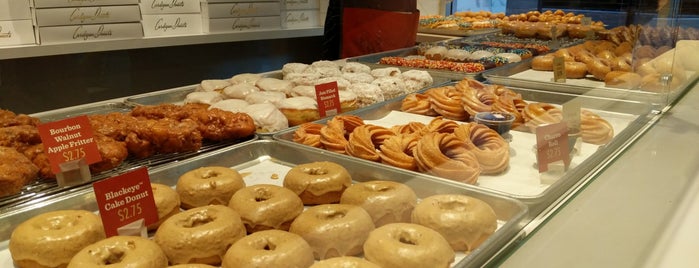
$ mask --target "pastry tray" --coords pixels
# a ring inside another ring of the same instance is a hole
[[[168,103],[175,104],[183,104],[187,94],[196,91],[197,85],[187,86],[165,90],[148,93],[132,96],[125,99],[125,103],[129,105],[155,105]],[[433,76],[433,83],[429,87],[442,85],[450,82],[452,80],[442,77],[437,77]],[[265,77],[268,77],[282,79],[282,71],[275,71],[261,74]],[[279,132],[257,133],[260,138],[272,138],[273,135],[279,133]]]
[[[329,154],[302,146],[270,140],[258,140],[239,147],[231,147],[200,155],[192,158],[148,170],[152,182],[166,184],[174,187],[179,176],[187,171],[204,166],[225,166],[234,168],[242,174],[247,186],[262,183],[281,185],[286,171],[295,165],[319,161],[331,161],[344,166],[349,172],[355,182],[374,180],[390,180],[403,183],[414,189],[419,199],[436,194],[462,194],[478,198],[488,203],[496,212],[498,219],[498,230],[482,244],[468,255],[457,253],[457,258],[453,267],[467,267],[480,266],[501,250],[508,241],[516,237],[523,226],[528,207],[517,200],[448,181],[432,178],[401,170],[388,168],[369,162],[361,161],[335,154]],[[45,212],[63,209],[81,209],[98,211],[94,194],[90,186],[86,186],[38,205],[34,208],[1,215],[0,235],[2,234],[0,245],[0,267],[12,267],[7,241],[14,227],[31,217]]]
[[[553,40],[547,40],[535,38],[520,38],[510,34],[495,33],[493,34],[472,36],[459,39],[455,39],[442,42],[445,45],[454,45],[458,46],[471,45],[476,45],[485,42],[519,43],[520,44],[536,44],[549,46],[551,51],[555,50],[562,47],[567,47],[582,43],[586,40],[584,39],[562,37],[557,39],[558,43],[556,45]]]
[[[531,59],[516,65],[507,65],[500,68],[489,70],[483,73],[483,77],[491,83],[509,86],[513,86],[530,88],[556,92],[576,94],[642,102],[653,104],[658,109],[664,108],[675,100],[696,80],[699,75],[695,72],[688,72],[686,81],[675,89],[666,93],[659,93],[637,90],[622,89],[605,87],[605,83],[591,78],[574,79],[567,79],[565,83],[553,82],[553,72],[547,71],[539,71],[531,69]]]
[[[559,105],[574,99],[581,102],[581,107],[595,112],[612,124],[615,131],[615,136],[609,144],[602,146],[582,143],[580,154],[573,157],[570,169],[565,174],[556,175],[556,181],[550,184],[542,183],[540,175],[535,165],[536,157],[534,150],[536,143],[536,136],[529,132],[511,130],[512,139],[510,146],[510,166],[504,173],[496,175],[481,175],[475,187],[505,195],[522,201],[529,206],[531,213],[539,213],[584,177],[590,175],[592,171],[601,168],[617,151],[631,140],[649,121],[654,115],[649,104],[637,102],[602,98],[519,88],[510,88],[523,95],[524,100],[528,101],[545,102]],[[378,105],[371,106],[352,112],[364,119],[365,123],[389,127],[415,121],[427,123],[434,117],[411,114],[400,111],[401,99],[397,99]],[[275,139],[289,143],[294,143],[293,138],[295,128],[275,135]],[[324,124],[328,119],[317,122]],[[335,154],[328,150],[327,154]],[[371,161],[359,159],[357,161]],[[313,148],[321,151],[325,150]]]
[[[501,32],[499,28],[470,29],[469,30],[447,29],[434,28],[422,27],[418,27],[418,33],[434,34],[441,35],[458,36],[463,37],[467,37],[483,35],[496,33]]]
[[[91,182],[111,177],[140,166],[149,166],[151,167],[191,157],[206,152],[229,146],[234,146],[258,139],[257,135],[245,139],[216,142],[205,141],[199,151],[193,152],[165,154],[160,154],[141,159],[129,157],[117,167],[111,170],[104,171],[97,174],[92,174]],[[61,192],[68,191],[80,185],[59,187],[55,179],[39,179],[23,187],[21,193],[14,195],[4,197],[0,197],[0,213],[16,209],[21,206],[30,205],[41,201]],[[32,114],[31,116],[38,118],[43,122],[50,122],[82,115],[86,115],[103,114],[115,112],[124,113],[130,112],[133,106],[120,102],[99,102],[97,103],[89,104]]]

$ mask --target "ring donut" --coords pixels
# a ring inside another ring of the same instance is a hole
[[[149,239],[136,236],[112,236],[85,247],[73,257],[67,267],[69,268],[102,267],[106,266],[113,267],[125,267],[161,268],[168,266],[168,260],[162,249],[156,243]]]
[[[181,200],[181,204],[184,209],[189,209],[209,205],[227,205],[232,195],[237,191],[245,187],[245,183],[240,174],[232,168],[219,166],[208,166],[198,168],[187,172],[180,176],[177,182],[175,190],[179,195]]]
[[[446,239],[436,231],[421,225],[410,223],[391,223],[378,228],[371,232],[364,246],[364,257],[371,262],[385,268],[426,267],[449,267],[454,260],[455,254]]]
[[[299,196],[305,205],[335,203],[339,202],[342,192],[351,185],[352,181],[348,171],[340,165],[332,162],[324,161],[315,162],[298,165],[290,169],[285,176],[283,182],[283,186],[291,190]]]
[[[471,122],[466,124],[461,124],[454,132],[455,135],[466,142],[468,148],[475,155],[478,160],[482,174],[497,174],[506,170],[509,165],[509,143],[505,140],[495,131],[485,125]]]
[[[272,229],[287,230],[292,221],[302,212],[304,208],[302,200],[292,191],[286,188],[279,186],[267,184],[258,184],[243,188],[235,193],[230,200],[228,206],[240,214],[241,219],[245,226],[248,233],[254,233],[259,231]]]
[[[414,156],[417,164],[420,171],[445,178],[470,184],[475,184],[481,171],[477,160],[474,154],[467,149],[465,142],[461,140],[453,134],[443,133],[429,133],[422,137],[418,142],[415,148]]]

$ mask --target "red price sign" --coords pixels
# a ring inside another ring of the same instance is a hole
[[[341,107],[339,97],[339,88],[338,90],[337,82],[333,81],[328,83],[316,85],[315,87],[316,91],[316,101],[317,99],[319,113],[321,118],[324,117],[340,113]]]
[[[566,168],[570,165],[570,153],[568,145],[568,130],[566,122],[547,125],[536,128],[537,148],[537,160],[539,172],[544,172],[548,171],[548,165],[558,161],[563,161]]]
[[[85,159],[87,165],[102,161],[97,145],[93,136],[93,131],[87,116],[80,116],[63,120],[42,124],[38,126],[38,131],[44,146],[44,150],[47,155],[51,165],[51,169],[54,174],[61,173],[60,164],[76,160]]]
[[[140,219],[144,219],[145,223],[145,227],[158,221],[158,216],[147,169],[144,167],[121,175],[93,183],[93,186],[98,206],[107,237],[118,235],[118,229]]]

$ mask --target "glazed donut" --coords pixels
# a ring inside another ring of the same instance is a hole
[[[597,145],[602,145],[608,143],[614,136],[614,131],[612,125],[607,121],[602,118],[598,115],[588,110],[582,109],[581,112],[581,134],[583,142],[589,143]]]
[[[626,57],[620,56],[615,58],[610,61],[610,66],[613,72],[614,71],[623,71],[628,72],[632,71],[631,61],[631,57]]]
[[[461,99],[463,94],[453,86],[432,88],[426,91],[425,93],[428,97],[432,108],[439,114],[449,119],[463,121],[469,119],[469,114],[464,110]]]
[[[428,59],[436,60],[440,60],[444,59],[446,54],[448,51],[447,47],[441,46],[434,46],[426,50],[424,56]]]
[[[458,124],[454,121],[445,119],[440,116],[433,119],[421,130],[417,132],[420,136],[430,133],[453,133],[454,129],[458,128]]]
[[[576,79],[583,78],[587,75],[588,71],[587,64],[580,62],[568,61],[564,63],[564,67],[566,72],[566,76],[567,78]]]
[[[418,140],[418,136],[410,134],[399,134],[390,137],[384,141],[382,145],[380,145],[379,150],[380,162],[392,166],[414,171],[417,171],[417,165],[413,156],[413,152]]]
[[[228,248],[234,243],[246,235],[246,231],[238,213],[231,208],[221,205],[210,205],[194,208],[174,215],[162,223],[154,235],[153,239],[162,249],[171,264],[199,263],[219,266]]]
[[[616,56],[613,51],[607,50],[602,50],[604,51],[599,51],[595,56],[599,59],[609,61],[611,61],[616,58]]]
[[[255,84],[239,83],[241,84],[235,84],[227,87],[223,89],[222,94],[223,92],[223,95],[229,98],[238,99],[244,100],[247,95],[253,92],[258,92],[261,90],[255,86],[253,85]]]
[[[136,236],[112,236],[85,247],[76,254],[71,260],[67,267],[71,268],[100,267],[106,266],[113,267],[125,267],[162,268],[168,266],[168,260],[162,249],[154,242],[149,239]]]
[[[562,48],[553,53],[554,57],[561,57],[565,60],[563,61],[575,61],[575,58],[573,54],[565,48]]]
[[[523,116],[525,120],[525,126],[527,126],[531,132],[535,133],[535,129],[540,126],[550,124],[557,123],[562,120],[562,111],[558,108],[550,104],[546,103],[529,103],[525,108],[523,112]]]
[[[100,217],[91,212],[82,210],[60,210],[45,213],[35,216],[19,224],[11,233],[9,244],[9,250],[14,263],[19,267],[65,267],[80,250],[89,245],[106,238]]]
[[[263,268],[290,267],[310,267],[314,262],[313,251],[309,244],[299,235],[285,231],[279,230],[266,230],[251,234],[235,242],[228,250],[222,262],[222,268],[246,268],[250,267]]]
[[[268,77],[264,77],[256,81],[255,85],[263,91],[272,92],[283,92],[286,96],[290,96],[291,91],[295,85],[290,81]]]
[[[465,142],[469,150],[475,155],[478,160],[482,174],[497,174],[506,170],[509,165],[509,143],[505,140],[494,130],[485,125],[471,122],[471,123],[462,124],[453,132],[456,136]]]
[[[413,121],[403,125],[395,125],[391,127],[391,130],[398,135],[403,134],[409,134],[416,133],[420,131],[426,127],[426,125],[420,122]]]
[[[589,73],[593,75],[595,79],[601,80],[603,81],[607,73],[611,72],[611,68],[608,63],[602,60],[598,59],[595,60],[587,63],[587,68]]]
[[[255,85],[255,82],[263,77],[261,74],[253,73],[242,73],[234,75],[229,79],[229,80],[231,84],[244,84]]]
[[[351,178],[347,170],[340,165],[332,162],[324,161],[297,165],[289,170],[285,176],[283,182],[283,186],[288,188],[298,195],[305,205],[335,203],[339,202],[342,192],[352,184]]]
[[[320,260],[334,257],[358,255],[362,253],[362,247],[370,233],[375,228],[371,217],[365,210],[360,207],[355,205],[339,204],[326,204],[311,207],[306,210],[292,222],[289,232],[297,234],[304,238],[312,248],[315,259]]]
[[[248,234],[270,229],[288,230],[290,224],[304,209],[303,203],[299,197],[289,189],[279,186],[267,184],[256,184],[258,185],[248,186],[236,192],[231,198],[228,206],[239,213]]]
[[[360,117],[352,115],[338,115],[330,119],[320,130],[320,142],[326,150],[332,151],[337,153],[346,154],[346,147],[348,140],[347,140],[350,133],[357,127],[364,124],[363,120]]]
[[[435,195],[425,198],[417,205],[412,214],[412,222],[424,226],[428,227],[440,233],[449,243],[452,249],[456,251],[464,251],[469,252],[475,249],[497,230],[497,218],[495,213],[491,206],[479,199],[463,195],[455,194],[444,194],[442,195]]]
[[[569,50],[574,57],[575,61],[580,62],[587,64],[589,62],[594,61],[596,57],[588,50],[583,47],[583,46],[579,45],[577,46],[571,47]]]
[[[445,178],[470,184],[475,184],[480,174],[480,168],[478,161],[473,153],[467,150],[465,142],[456,137],[455,135],[446,133],[429,133],[420,138],[414,150],[414,156],[419,170],[430,174]]]
[[[522,112],[527,103],[520,98],[522,97],[515,97],[508,95],[498,97],[492,107],[492,111],[509,113],[514,115],[515,119],[513,122],[511,127],[514,129],[519,127],[520,125],[524,124],[524,120]]]
[[[380,161],[380,157],[377,149],[383,144],[385,140],[395,135],[395,133],[389,129],[376,125],[367,124],[356,127],[349,136],[346,151],[348,155],[376,162]]]
[[[436,231],[418,224],[408,223],[391,223],[378,228],[371,232],[364,246],[364,257],[371,262],[377,264],[381,267],[386,268],[427,267],[449,267],[454,260],[455,254],[446,239]]]
[[[231,84],[229,80],[219,79],[205,79],[207,80],[202,80],[195,90],[196,91],[201,92],[205,92],[220,91],[226,87],[231,85]]]
[[[412,93],[405,96],[401,103],[401,111],[416,114],[424,115],[429,116],[433,116],[438,115],[437,112],[432,109],[428,96],[424,94],[418,93]]]
[[[547,55],[534,56],[531,62],[532,69],[542,71],[552,71],[553,69],[553,62],[554,56],[551,54],[545,54]]]
[[[175,214],[180,212],[180,204],[181,206],[180,198],[176,191],[169,186],[163,184],[155,183],[151,183],[152,191],[158,214],[158,218],[159,220],[155,223],[147,226],[147,229],[150,231],[157,229],[164,220]]]
[[[213,166],[208,166],[189,171],[180,176],[176,185],[176,191],[180,197],[182,208],[189,209],[202,206],[218,204],[219,205],[226,205],[235,192],[245,187],[245,183],[239,173],[235,170],[227,167]]]
[[[614,48],[614,53],[616,56],[620,56],[624,54],[632,52],[633,46],[630,42],[626,41],[625,41],[616,46],[615,50]]]
[[[294,142],[314,147],[318,148],[322,148],[323,146],[321,142],[321,136],[320,131],[323,126],[324,125],[320,124],[310,122],[306,123],[300,125],[294,133],[293,136],[293,140]]]
[[[409,187],[404,184],[392,181],[375,180],[353,184],[343,194],[341,198],[340,203],[360,206],[370,214],[376,228],[390,223],[403,222],[411,222],[411,214],[413,209],[417,203],[417,197],[414,191]]]
[[[491,92],[486,90],[474,90],[470,87],[464,87],[461,101],[464,109],[469,115],[469,117],[473,117],[479,112],[487,112],[492,110],[492,105],[498,97]]]
[[[267,133],[280,131],[289,128],[289,121],[285,115],[272,103],[257,103],[248,105],[242,108],[241,112],[248,114],[253,119],[257,133]]]
[[[184,104],[200,104],[211,105],[222,100],[223,100],[223,95],[217,91],[210,91],[202,92],[197,91],[187,94],[185,97]]]
[[[373,263],[361,258],[357,257],[347,256],[341,257],[336,257],[323,260],[317,262],[310,266],[310,268],[339,268],[337,267],[344,268],[381,268],[381,267]]]
[[[641,80],[641,76],[637,73],[622,71],[610,71],[605,77],[605,87],[617,88],[628,89],[636,89],[640,86]]]
[[[295,126],[299,125],[303,123],[310,122],[321,119],[318,109],[318,105],[315,99],[309,97],[303,96],[293,97],[286,98],[278,102],[277,106],[282,113],[284,114],[288,121],[289,126]]]

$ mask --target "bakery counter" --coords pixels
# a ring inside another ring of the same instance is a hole
[[[696,240],[696,218],[699,175],[697,167],[699,151],[694,145],[699,137],[699,108],[696,104],[699,100],[699,86],[693,85],[691,90],[657,120],[649,130],[602,171],[583,189],[566,201],[554,206],[549,213],[550,217],[542,222],[519,244],[517,249],[492,265],[502,267],[694,267],[698,261],[695,250],[698,246]]]

